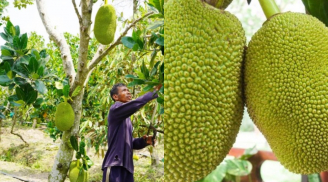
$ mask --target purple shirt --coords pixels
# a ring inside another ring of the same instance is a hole
[[[133,149],[141,149],[147,146],[147,144],[143,138],[132,138],[132,126],[130,116],[139,110],[143,106],[148,102],[155,98],[159,96],[153,92],[149,92],[138,98],[134,100],[130,101],[126,103],[119,102],[115,102],[110,108],[108,118],[108,149],[105,156],[102,166],[102,170],[107,167],[114,166],[121,166],[125,167],[128,171],[132,173],[134,172],[133,159]]]

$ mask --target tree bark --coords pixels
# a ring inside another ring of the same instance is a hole
[[[77,69],[77,73],[75,72],[73,63],[72,58],[69,47],[62,33],[57,32],[57,31],[51,23],[46,13],[45,6],[45,0],[36,0],[37,8],[39,12],[40,17],[46,29],[52,40],[54,40],[60,50],[64,68],[66,75],[69,79],[71,88],[70,93],[71,95],[76,87],[80,86],[81,90],[78,95],[73,98],[72,99],[71,105],[75,114],[75,118],[73,127],[69,130],[64,132],[63,133],[59,149],[57,154],[51,171],[48,178],[48,182],[63,182],[66,178],[70,163],[72,159],[74,153],[73,149],[69,147],[70,137],[78,134],[79,130],[80,121],[82,110],[82,103],[84,92],[84,86],[86,83],[86,79],[89,75],[85,65],[87,64],[87,60],[88,46],[90,38],[89,34],[90,30],[91,22],[91,16],[93,1],[91,0],[81,0],[82,8],[82,22],[80,19],[80,45],[78,62]],[[74,8],[76,8],[75,1],[72,1]]]
[[[35,129],[37,124],[37,119],[35,118],[34,117],[33,122],[32,128]]]
[[[74,154],[74,150],[69,147],[70,137],[78,134],[82,110],[82,101],[86,85],[92,72],[98,63],[116,46],[121,43],[121,39],[128,31],[131,28],[139,21],[153,13],[154,12],[148,13],[141,18],[137,19],[131,24],[125,30],[121,35],[112,45],[105,49],[106,46],[100,45],[96,53],[89,64],[87,59],[90,37],[90,28],[92,23],[91,18],[93,0],[81,0],[81,15],[78,11],[74,0],[72,0],[73,6],[79,20],[80,26],[80,42],[77,72],[75,72],[73,63],[69,47],[63,35],[58,32],[50,22],[45,9],[45,0],[36,0],[37,7],[39,14],[46,29],[52,40],[54,40],[57,45],[60,49],[61,55],[62,56],[64,69],[67,76],[70,80],[70,87],[71,85],[70,96],[76,88],[80,86],[81,90],[78,95],[72,98],[73,101],[70,103],[75,113],[75,119],[73,127],[70,130],[63,132],[59,150],[57,154],[51,171],[48,178],[48,182],[63,182],[66,178],[70,163]]]

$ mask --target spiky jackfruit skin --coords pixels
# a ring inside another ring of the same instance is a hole
[[[207,175],[219,165],[226,155],[234,142],[241,122],[244,105],[241,87],[241,71],[245,42],[245,34],[240,22],[234,15],[206,4],[198,0],[173,0],[165,3],[165,53],[164,86],[166,90],[164,99],[165,137],[165,181],[184,182],[193,182],[199,180]]]
[[[66,131],[70,129],[73,125],[74,123],[75,115],[73,110],[70,104],[66,102],[61,102],[63,103],[58,104],[56,109],[55,118],[55,124],[57,128],[61,131]]]
[[[107,45],[111,43],[114,39],[115,34],[116,30],[116,20],[117,18],[115,8],[111,5],[107,4],[100,7],[97,13],[95,18],[94,31],[95,39],[96,37],[97,41],[104,45]]]
[[[251,118],[262,132],[266,138],[278,160],[288,169],[292,172],[306,174],[317,173],[328,169],[328,80],[328,29],[322,23],[312,16],[298,13],[292,13],[288,12],[274,16],[264,24],[260,30],[251,38],[247,52],[245,67],[245,81],[246,103]]]

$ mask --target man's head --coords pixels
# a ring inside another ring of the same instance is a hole
[[[131,93],[130,93],[128,88],[122,83],[119,83],[115,84],[112,88],[110,92],[111,98],[115,101],[119,101],[125,103],[131,100],[132,98]]]

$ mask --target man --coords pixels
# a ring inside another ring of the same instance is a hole
[[[138,98],[132,101],[132,97],[127,87],[123,83],[119,83],[114,85],[110,92],[112,98],[115,102],[110,108],[108,118],[108,150],[106,153],[102,166],[103,174],[103,178],[102,182],[134,182],[133,173],[134,173],[133,158],[133,149],[142,149],[148,145],[152,145],[152,136],[144,136],[141,138],[132,138],[132,126],[130,116],[139,110],[140,108],[153,99],[158,97],[155,91],[159,90],[161,86],[157,86],[153,92],[149,92]]]

